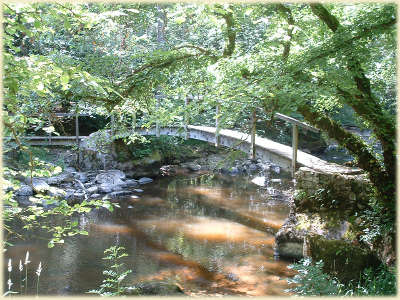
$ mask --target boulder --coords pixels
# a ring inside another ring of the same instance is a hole
[[[127,186],[131,187],[135,187],[139,186],[139,185],[138,181],[137,181],[133,179],[128,179],[124,181],[124,184]]]
[[[15,195],[19,197],[22,196],[31,196],[33,195],[33,191],[32,187],[28,185],[22,184],[20,188],[16,191]]]
[[[76,172],[76,169],[73,167],[68,167],[64,169],[64,172],[71,173]]]
[[[48,190],[49,192],[50,187],[44,179],[38,178],[33,178],[32,181],[33,190],[36,192],[41,193],[46,193]]]
[[[64,172],[60,174],[59,175],[47,178],[46,180],[49,185],[58,185],[65,182],[72,182],[74,179],[74,177],[72,173],[70,172]]]
[[[94,194],[98,192],[99,188],[98,186],[92,186],[88,188],[87,189],[87,193],[90,194]]]
[[[73,195],[73,199],[80,201],[86,200],[85,199],[85,193],[83,192],[75,192]]]
[[[82,172],[78,172],[74,173],[74,178],[79,180],[80,182],[85,183],[88,181],[88,177],[86,173]]]
[[[68,200],[68,199],[72,199],[74,194],[75,190],[71,189],[66,189],[65,191],[66,193],[64,197],[64,198]]]
[[[57,197],[65,197],[67,195],[66,191],[65,191],[62,189],[55,187],[49,187],[48,193],[50,196]]]
[[[142,185],[145,184],[153,182],[153,179],[147,177],[143,177],[139,179],[138,182],[138,183]]]
[[[114,185],[106,183],[105,183],[98,185],[98,192],[101,193],[108,193],[112,192],[112,190],[114,186]]]
[[[191,171],[199,171],[201,169],[201,165],[198,164],[194,162],[188,162],[190,163],[185,163],[181,164],[181,167],[186,168]]]
[[[29,206],[33,204],[30,200],[29,198],[31,197],[27,196],[18,196],[17,198],[16,196],[16,200],[20,206],[24,207]]]
[[[123,184],[123,180],[121,179],[125,179],[126,176],[125,175],[122,171],[118,170],[111,170],[107,171],[97,175],[95,179],[95,182],[102,184],[115,185],[119,185]]]

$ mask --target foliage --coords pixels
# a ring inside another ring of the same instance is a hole
[[[102,259],[110,261],[111,265],[109,269],[104,270],[103,273],[106,277],[98,290],[91,290],[86,293],[92,294],[96,294],[102,296],[120,296],[124,294],[128,289],[132,292],[132,289],[125,286],[121,286],[122,281],[126,278],[126,276],[132,272],[132,270],[124,270],[124,263],[121,263],[122,258],[129,255],[124,252],[125,248],[123,247],[112,246],[103,252],[107,255]]]
[[[14,192],[10,191],[3,196],[4,205],[3,214],[4,227],[8,233],[4,238],[5,245],[10,245],[8,241],[15,236],[21,236],[22,232],[26,233],[35,228],[41,228],[50,234],[48,246],[53,248],[55,244],[62,244],[65,237],[72,236],[79,234],[87,235],[88,233],[84,230],[80,229],[78,222],[71,219],[77,214],[85,213],[89,212],[92,208],[104,207],[111,211],[117,204],[99,200],[84,201],[78,204],[69,205],[67,201],[50,196],[41,194],[37,194],[29,199],[34,203],[34,205],[25,207],[20,206],[14,197]],[[35,150],[34,154],[40,154],[34,156],[35,166],[33,176],[42,176],[46,177],[53,176],[62,171],[62,166],[57,162],[53,163],[48,161],[48,153],[42,150]],[[8,186],[15,191],[20,187],[20,181],[15,178],[28,177],[29,170],[17,171],[12,168],[4,167],[4,176],[7,181]],[[10,224],[17,221],[21,232],[12,232]],[[20,165],[21,161],[14,161],[15,165]],[[24,158],[22,155],[22,163]]]
[[[349,284],[344,293],[347,296],[384,296],[382,295],[390,296],[396,295],[397,291],[396,269],[390,270],[386,266],[382,266],[376,270],[373,270],[369,268],[365,269],[361,275],[358,284]]]
[[[302,296],[309,296],[336,295],[340,294],[341,289],[343,286],[335,279],[330,278],[329,275],[322,272],[323,265],[323,261],[316,262],[314,266],[310,258],[307,258],[302,260],[298,263],[290,265],[288,268],[292,269],[298,272],[294,277],[288,280],[288,284],[296,284],[296,287],[286,290]]]
[[[303,119],[317,127],[347,150],[355,157],[359,167],[366,171],[377,191],[376,216],[381,212],[391,220],[385,224],[394,225],[395,183],[396,31],[396,5],[389,3],[332,4],[275,3],[263,4],[202,4],[180,3],[147,4],[135,3],[28,3],[4,3],[4,106],[3,112],[5,151],[18,150],[29,153],[23,138],[27,133],[54,130],[48,122],[48,114],[55,111],[87,112],[105,117],[114,116],[123,133],[133,126],[150,127],[157,123],[161,125],[183,125],[187,123],[214,126],[216,117],[215,108],[220,105],[218,118],[222,127],[239,129],[248,132],[251,112],[255,110],[259,120],[267,122],[258,129],[258,133],[269,132],[268,125],[277,111]],[[371,129],[381,147],[375,150],[356,135],[345,130],[343,125],[349,125],[345,114],[361,127]],[[143,143],[137,153],[140,158],[148,153],[148,146]],[[160,144],[153,146],[167,153],[174,150]],[[279,135],[279,140],[288,143],[284,135]],[[381,222],[371,215],[370,222]],[[109,141],[114,138],[106,135],[103,140]]]
[[[296,286],[285,291],[294,293],[300,296],[327,296],[331,295],[358,296],[372,295],[376,296],[391,295],[396,295],[396,281],[395,270],[390,270],[386,267],[382,265],[377,269],[373,270],[370,268],[365,269],[360,276],[360,278],[356,284],[352,281],[345,285],[339,282],[338,280],[323,272],[323,262],[322,260],[315,263],[314,264],[310,258],[305,258],[296,263],[290,265],[287,267],[298,272],[294,277],[287,280],[289,284],[295,284]]]

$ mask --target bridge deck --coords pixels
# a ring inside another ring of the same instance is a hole
[[[328,162],[305,152],[298,150],[297,155],[297,163],[301,166],[305,166],[318,171],[327,172],[336,172],[346,174],[355,174],[363,172],[358,168],[351,168],[333,163]],[[256,148],[258,153],[260,148],[278,155],[287,159],[288,160],[292,160],[292,147],[275,142],[269,139],[256,136],[255,140]],[[220,130],[220,135],[230,137],[239,140],[244,141],[249,144],[251,143],[251,139],[250,135],[241,132],[225,129]],[[194,129],[203,131],[211,133],[215,135],[216,127],[196,126],[189,126],[187,127]]]

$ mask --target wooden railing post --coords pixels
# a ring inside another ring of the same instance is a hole
[[[136,126],[136,120],[137,122],[136,117],[136,109],[134,113],[133,112],[132,121],[132,126],[133,132],[135,132]]]
[[[254,109],[252,110],[251,125],[251,141],[250,154],[250,158],[253,160],[257,159],[256,158],[256,147],[255,143],[256,127],[256,119],[257,121],[256,110]]]
[[[50,128],[52,125],[51,121],[51,117],[50,114],[48,118],[49,124],[49,134],[48,132],[49,140],[49,145],[52,145],[52,135],[51,128]]]
[[[293,152],[292,157],[292,174],[293,178],[296,171],[297,154],[298,146],[298,126],[294,124],[292,124],[292,148]]]
[[[157,94],[156,95],[156,113],[158,117],[158,113],[158,112],[160,105],[160,99],[161,95]],[[160,127],[159,120],[157,116],[156,125],[156,137],[160,137]]]
[[[189,134],[188,130],[189,120],[188,105],[189,99],[187,98],[190,96],[187,96],[186,98],[185,96],[184,109],[184,139],[187,140],[189,139]]]
[[[221,109],[219,101],[217,101],[216,112],[216,126],[215,124],[216,129],[215,134],[215,147],[219,147],[220,145],[220,134],[219,136],[220,130],[220,124],[219,119],[220,109]]]
[[[80,145],[79,144],[79,114],[77,110],[76,109],[75,118],[75,132],[77,148],[77,161],[78,167],[80,162],[79,153],[80,153],[79,148]]]

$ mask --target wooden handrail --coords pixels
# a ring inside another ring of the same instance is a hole
[[[275,113],[275,116],[278,118],[293,124],[303,128],[310,131],[317,132],[317,133],[321,131],[320,130],[316,128],[298,120],[294,118],[279,113]]]

